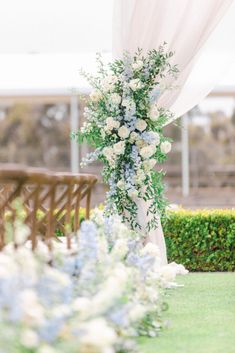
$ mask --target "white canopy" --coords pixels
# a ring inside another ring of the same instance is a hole
[[[0,27],[0,53],[77,53],[91,51],[110,51],[112,38],[112,0],[11,0],[0,1],[0,12],[1,16]]]

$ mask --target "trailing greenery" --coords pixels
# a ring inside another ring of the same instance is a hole
[[[175,261],[184,265],[188,270],[195,271],[235,271],[235,210],[196,210],[198,211],[183,210],[168,212],[168,216],[163,223],[164,234],[166,239],[168,255],[170,261]]]

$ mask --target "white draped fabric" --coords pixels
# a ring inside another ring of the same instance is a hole
[[[156,49],[166,41],[166,49],[175,53],[171,64],[177,64],[180,72],[176,82],[164,82],[168,85],[173,83],[176,88],[162,93],[159,99],[159,105],[168,108],[174,113],[176,118],[182,115],[194,106],[212,90],[221,74],[235,58],[235,23],[234,19],[235,9],[235,0],[229,0],[116,0],[114,8],[113,41],[113,55],[120,58],[125,50],[133,54],[138,48],[142,48],[145,52],[154,48]],[[167,262],[163,232],[159,220],[159,228],[153,233],[149,234],[149,240],[159,245],[162,253],[162,260],[163,264]],[[147,220],[147,204],[142,200],[138,200],[139,209],[138,216],[140,224],[145,227]]]
[[[175,114],[175,118],[181,116],[194,106],[209,93],[217,82],[220,75],[235,58],[235,24],[235,0],[116,0],[114,8],[113,41],[113,53],[115,57],[120,57],[125,50],[133,54],[138,47],[146,51],[157,48],[166,41],[166,49],[175,53],[171,64],[177,64],[180,72],[177,80],[174,84],[176,88],[170,91],[164,91],[159,100],[159,105],[168,108]]]

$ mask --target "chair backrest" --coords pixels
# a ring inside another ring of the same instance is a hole
[[[56,231],[63,232],[67,240],[67,247],[71,248],[71,233],[77,231],[80,225],[80,220],[79,213],[81,205],[81,200],[85,200],[85,218],[89,218],[90,212],[91,189],[98,179],[93,175],[83,174],[60,173],[50,172],[44,169],[32,168],[28,168],[17,165],[0,165],[0,249],[4,246],[5,242],[4,235],[4,219],[8,210],[14,219],[15,215],[15,211],[12,205],[15,199],[20,198],[25,218],[25,223],[29,226],[31,234],[29,238],[32,243],[32,249],[36,248],[38,236],[42,237],[50,248],[52,245],[52,238],[55,237]]]

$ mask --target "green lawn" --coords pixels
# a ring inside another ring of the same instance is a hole
[[[235,353],[235,273],[192,273],[186,276],[178,278],[178,283],[185,285],[172,291],[168,300],[170,307],[166,315],[167,319],[171,322],[169,328],[164,329],[157,338],[142,338],[140,341],[141,351],[144,353]]]

